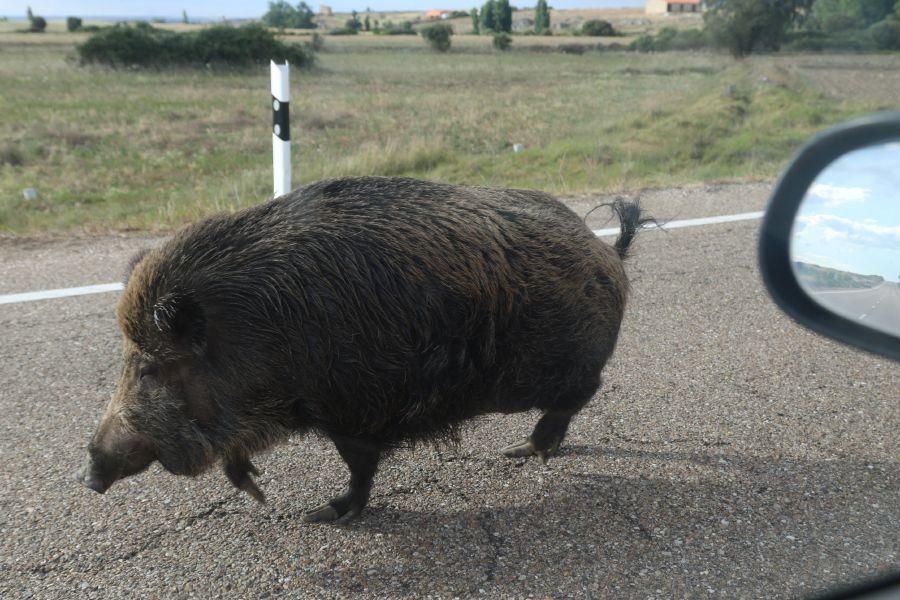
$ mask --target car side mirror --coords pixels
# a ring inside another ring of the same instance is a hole
[[[763,280],[776,304],[802,325],[831,338],[900,361],[900,113],[885,113],[851,121],[819,134],[803,147],[778,181],[765,216],[760,237],[759,256]]]

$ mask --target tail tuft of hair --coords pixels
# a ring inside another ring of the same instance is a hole
[[[613,246],[622,260],[627,258],[634,238],[639,231],[650,226],[661,228],[660,224],[652,217],[644,214],[638,201],[630,202],[618,197],[612,202],[599,205],[609,207],[620,221],[621,231]]]

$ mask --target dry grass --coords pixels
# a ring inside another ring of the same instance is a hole
[[[364,174],[405,175],[464,183],[535,188],[562,193],[618,190],[703,180],[771,177],[803,137],[827,123],[871,108],[870,103],[822,98],[801,85],[790,69],[778,67],[779,81],[774,78],[771,58],[735,65],[727,56],[679,54],[653,56],[592,51],[581,56],[517,50],[500,54],[464,47],[488,39],[457,35],[455,51],[442,56],[428,51],[420,38],[329,37],[316,70],[293,74],[294,183],[336,176]],[[213,211],[231,210],[262,201],[271,194],[271,151],[268,72],[141,71],[75,67],[69,60],[75,35],[61,33],[44,35],[0,34],[0,233],[53,230],[168,229]],[[747,101],[723,96],[728,85],[740,86]],[[24,201],[21,190],[32,186],[40,192],[38,200]],[[29,39],[27,43],[7,43],[4,36]],[[512,153],[512,144],[524,144],[525,152]]]

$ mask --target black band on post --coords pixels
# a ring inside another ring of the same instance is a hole
[[[289,106],[289,102],[282,102],[273,96],[272,99],[272,132],[280,139],[286,141],[290,141]]]

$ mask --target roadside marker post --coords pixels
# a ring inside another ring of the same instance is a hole
[[[289,103],[290,97],[289,74],[289,65],[287,61],[283,65],[270,61],[271,81],[272,111],[273,169],[274,196],[278,197],[291,191],[291,158],[290,135]]]

